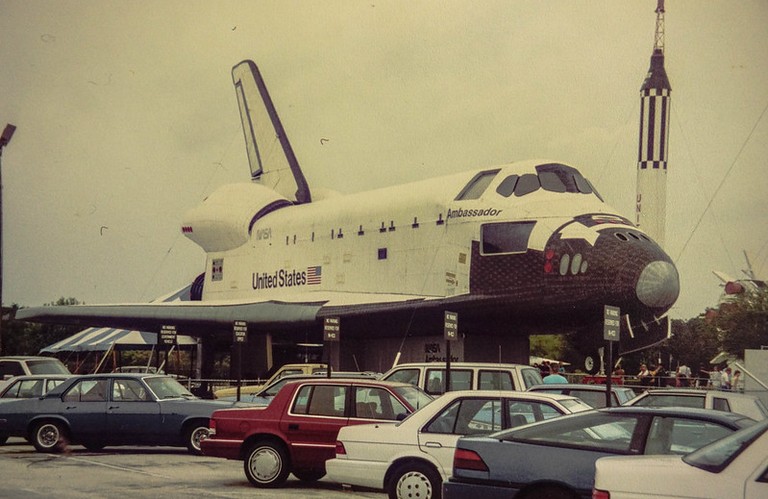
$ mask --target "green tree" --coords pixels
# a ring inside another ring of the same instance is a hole
[[[530,355],[535,356],[539,356],[547,358],[561,360],[566,347],[566,341],[562,335],[546,334],[548,335],[534,335],[530,336]]]
[[[66,326],[50,324],[41,324],[18,321],[11,321],[3,324],[3,355],[38,355],[43,348],[68,337],[80,331],[83,327],[75,326]],[[75,298],[61,298],[55,302],[44,305],[46,306],[76,305],[80,303]]]
[[[751,292],[745,292],[736,296],[732,301],[722,304],[711,323],[720,331],[723,350],[738,357],[743,357],[745,349],[758,349],[762,346],[768,345],[768,289],[764,288]]]
[[[721,351],[720,341],[717,329],[702,316],[685,321],[679,320],[672,320],[672,336],[666,343],[663,350],[672,355],[674,367],[678,363],[683,363],[689,366],[693,372],[697,373],[699,366],[709,366],[709,361]]]

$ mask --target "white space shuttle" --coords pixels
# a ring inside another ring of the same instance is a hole
[[[163,325],[175,325],[184,334],[203,335],[212,331],[232,331],[233,321],[247,321],[250,333],[322,328],[323,318],[340,317],[343,324],[361,328],[360,335],[421,325],[442,332],[443,310],[458,311],[462,325],[471,325],[475,330],[555,332],[602,326],[604,304],[619,306],[634,328],[664,315],[679,295],[679,275],[671,259],[648,235],[605,203],[592,184],[574,166],[551,160],[532,160],[490,167],[352,195],[314,197],[303,175],[256,65],[249,60],[234,66],[232,73],[243,125],[252,181],[221,187],[185,216],[180,230],[207,253],[206,269],[192,286],[192,300],[183,302],[40,307],[20,309],[15,318],[26,321],[159,331]]]

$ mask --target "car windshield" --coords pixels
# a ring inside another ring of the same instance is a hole
[[[66,367],[57,359],[42,359],[40,360],[28,360],[27,365],[31,374],[70,374]]]
[[[768,431],[768,421],[765,421],[734,433],[699,449],[683,457],[683,461],[690,465],[710,472],[717,473],[721,471],[755,440]]]
[[[427,405],[434,400],[432,397],[419,388],[414,386],[404,386],[400,387],[397,387],[393,389],[398,395],[404,399],[416,410],[417,410]]]
[[[177,381],[170,377],[159,376],[157,377],[146,377],[144,380],[158,399],[185,398],[197,398],[192,394],[186,388]]]
[[[586,412],[575,416],[557,418],[544,423],[497,433],[490,436],[506,441],[520,441],[529,443],[560,446],[565,447],[575,447],[610,452],[629,453],[634,429],[638,422],[637,417],[630,415],[614,415],[603,412]]]
[[[258,394],[259,396],[266,397],[274,397],[288,382],[293,381],[299,381],[295,378],[283,378],[273,384]]]

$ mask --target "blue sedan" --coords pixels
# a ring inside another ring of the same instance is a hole
[[[186,446],[191,453],[200,455],[200,440],[207,436],[209,418],[214,410],[231,407],[234,403],[198,399],[172,377],[152,374],[123,374],[114,373],[77,376],[68,379],[41,397],[26,399],[5,399],[0,402],[0,439],[13,436],[27,438],[39,452],[61,452],[69,442],[81,444],[92,451],[113,445],[153,445]]]
[[[559,499],[591,498],[594,481],[596,460],[601,457],[615,455],[665,454],[685,454],[738,430],[756,423],[753,419],[729,413],[699,409],[619,407],[592,411],[554,419],[492,434],[486,437],[462,437],[456,445],[452,476],[443,485],[443,499],[456,499],[470,497],[496,498]]]

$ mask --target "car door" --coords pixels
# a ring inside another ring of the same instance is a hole
[[[108,430],[106,425],[107,396],[109,385],[109,378],[84,378],[75,383],[62,395],[60,406],[60,413],[68,422],[73,439],[80,441],[98,439],[108,436]]]
[[[298,468],[305,467],[317,468],[321,463],[335,456],[335,444],[339,429],[347,424],[349,420],[346,408],[349,385],[338,383],[308,384],[299,387],[290,408],[280,421],[280,429],[287,436],[291,451],[293,464]]]
[[[112,382],[112,388],[106,414],[107,427],[113,440],[129,443],[158,443],[161,436],[161,414],[160,405],[154,398],[148,389],[139,379],[129,378],[115,378]]]
[[[502,403],[500,398],[488,397],[462,397],[455,400],[441,411],[420,429],[417,436],[419,449],[423,452],[433,457],[442,467],[441,472],[444,478],[450,474],[456,443],[461,436],[485,434],[503,429]]]

